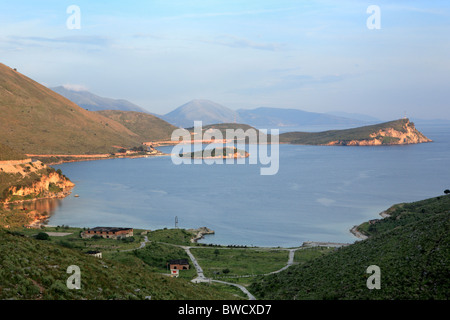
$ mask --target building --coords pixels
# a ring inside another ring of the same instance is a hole
[[[190,266],[189,267],[189,263],[187,259],[178,259],[176,260],[170,260],[168,264],[169,264],[169,269],[172,270],[176,269],[177,270],[188,270]]]
[[[82,238],[91,238],[95,236],[99,236],[104,238],[117,239],[121,239],[133,236],[133,229],[131,228],[127,228],[107,227],[95,227],[82,232],[81,235]]]
[[[99,251],[87,251],[86,254],[99,258],[102,258],[102,253]]]

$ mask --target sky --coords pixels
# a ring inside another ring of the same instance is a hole
[[[277,0],[209,0],[85,1],[77,0],[31,1],[0,1],[0,61],[48,87],[63,85],[77,89],[85,89],[101,96],[128,100],[154,113],[164,114],[193,99],[208,99],[233,109],[249,109],[260,107],[292,108],[315,112],[340,111],[365,114],[386,120],[397,119],[405,116],[427,119],[450,119],[450,0],[421,1],[409,0],[390,1],[338,0],[309,1]],[[78,6],[80,15],[68,9],[72,4]],[[376,5],[380,13],[368,10],[371,5]]]

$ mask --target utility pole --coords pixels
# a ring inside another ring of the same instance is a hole
[[[177,230],[178,226],[178,218],[176,215],[175,220],[175,227]]]

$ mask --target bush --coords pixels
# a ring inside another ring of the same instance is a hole
[[[36,237],[36,239],[41,240],[49,240],[49,238],[50,238],[48,234],[44,232],[40,232]]]

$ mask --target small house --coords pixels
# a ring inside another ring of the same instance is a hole
[[[189,263],[187,259],[178,259],[176,260],[170,260],[168,264],[169,264],[169,269],[172,270],[188,270],[190,266],[189,267]]]
[[[102,253],[99,251],[88,251],[85,253],[91,256],[95,256],[93,257],[99,258],[101,259],[102,257]]]

